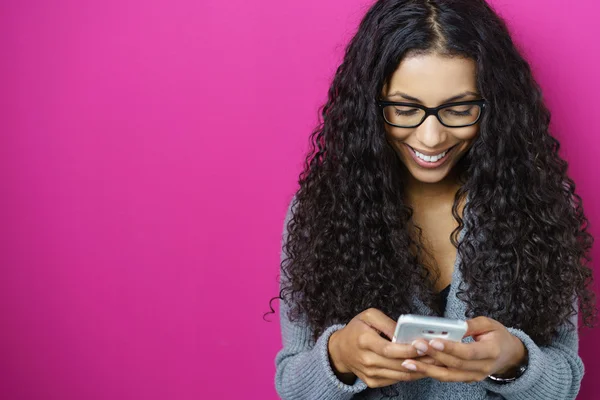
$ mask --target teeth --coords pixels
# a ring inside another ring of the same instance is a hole
[[[428,156],[421,153],[415,150],[415,154],[420,158],[428,162],[435,162],[444,157],[447,152],[447,151],[444,152],[438,155],[432,156]]]

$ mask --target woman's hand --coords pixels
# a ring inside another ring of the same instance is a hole
[[[475,342],[471,343],[459,343],[450,341],[435,339],[428,343],[424,340],[417,340],[413,344],[416,350],[433,358],[445,367],[423,363],[418,360],[407,360],[402,364],[406,368],[444,382],[456,381],[465,382],[474,382],[483,380],[489,375],[505,373],[520,364],[526,356],[526,350],[522,342],[508,331],[500,322],[486,317],[478,317],[467,321],[468,330],[465,336],[472,336]]]
[[[420,356],[412,345],[394,343],[381,337],[380,332],[390,338],[393,336],[396,322],[377,309],[371,308],[354,317],[345,327],[333,333],[330,338],[328,348],[332,367],[340,379],[345,383],[352,384],[357,376],[371,388],[386,386],[402,381],[410,381],[423,378],[427,374],[420,372],[412,372],[401,365],[405,359],[418,359],[421,366],[435,363],[435,360],[427,356]]]

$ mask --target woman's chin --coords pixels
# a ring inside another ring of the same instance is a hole
[[[412,165],[408,166],[405,162],[405,170],[416,180],[423,183],[438,183],[443,181],[450,176],[450,169],[446,166],[440,167],[442,168],[430,169],[430,170],[422,168],[417,165]],[[407,162],[412,162],[412,159]]]

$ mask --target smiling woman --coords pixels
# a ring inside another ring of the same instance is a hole
[[[578,316],[590,327],[596,316],[589,256],[592,240],[580,199],[549,128],[550,115],[528,65],[516,49],[503,22],[483,0],[379,0],[367,12],[338,69],[322,111],[323,123],[312,133],[313,146],[285,220],[281,265],[281,325],[284,346],[277,355],[276,387],[283,399],[417,398],[454,399],[573,399],[578,394],[584,368],[578,353]],[[415,340],[411,345],[390,342],[398,315],[411,313],[467,320],[468,330],[461,342]]]
[[[383,88],[381,97],[389,102],[382,103],[387,139],[406,168],[405,175],[408,180],[411,176],[421,182],[433,183],[448,179],[456,179],[449,173],[470,148],[478,134],[480,117],[485,103],[481,99],[477,89],[476,64],[471,58],[443,56],[436,52],[425,54],[408,52]],[[461,103],[475,100],[475,103]],[[431,114],[438,117],[432,119]]]

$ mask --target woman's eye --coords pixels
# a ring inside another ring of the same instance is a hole
[[[456,116],[466,116],[471,115],[471,111],[473,107],[469,107],[466,109],[446,109],[445,112]]]
[[[418,112],[418,109],[401,109],[395,108],[395,113],[398,115],[402,116],[406,116],[413,115]]]

